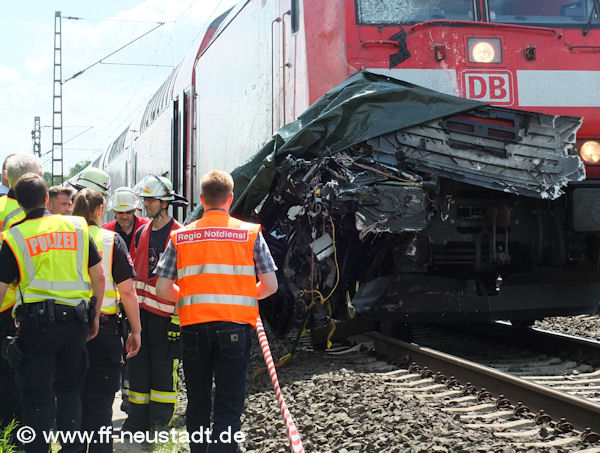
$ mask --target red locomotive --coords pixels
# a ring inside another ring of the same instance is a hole
[[[600,60],[594,59],[600,50],[599,3],[592,0],[245,0],[215,20],[148,104],[144,113],[112,144],[97,164],[109,171],[114,186],[133,185],[149,172],[172,178],[175,190],[197,205],[199,177],[213,167],[233,171],[257,153],[280,128],[293,122],[330,91],[358,72],[377,82],[387,77],[458,97],[481,101],[501,108],[473,109],[436,118],[437,98],[421,93],[419,102],[433,113],[432,120],[417,127],[369,138],[330,155],[285,157],[277,154],[269,193],[243,215],[258,215],[279,264],[282,284],[268,318],[283,331],[308,321],[318,344],[331,333],[331,318],[362,316],[395,321],[470,319],[508,319],[528,322],[544,316],[595,312],[600,292],[600,183],[600,96]],[[381,114],[381,105],[373,103],[371,111],[363,105],[353,118]],[[541,152],[547,141],[561,142],[554,151],[558,161]],[[523,184],[502,181],[512,171]],[[508,172],[499,161],[517,165]],[[545,182],[549,174],[559,174],[550,184]],[[457,156],[468,156],[458,165]]]

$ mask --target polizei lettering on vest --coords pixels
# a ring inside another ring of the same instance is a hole
[[[34,256],[52,249],[71,250],[75,250],[77,247],[77,242],[75,232],[53,232],[32,237],[27,239],[30,256]]]
[[[176,239],[178,244],[194,242],[209,241],[224,241],[247,242],[249,238],[249,234],[248,230],[224,227],[208,227],[206,228],[201,228],[177,232]]]

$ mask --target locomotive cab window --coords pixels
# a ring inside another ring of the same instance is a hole
[[[598,11],[593,11],[593,0],[530,0],[526,1],[516,0],[489,0],[490,21],[498,23],[523,24],[548,25],[584,25],[591,19],[591,25],[598,26]]]
[[[476,19],[472,0],[449,1],[445,0],[356,0],[356,9],[357,23],[371,25],[402,24],[406,24],[437,20],[453,20],[472,21]]]

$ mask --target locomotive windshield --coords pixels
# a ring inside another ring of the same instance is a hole
[[[594,0],[580,0],[576,1],[568,0],[489,0],[490,21],[498,23],[547,25],[563,25],[586,24],[592,15],[592,11]],[[598,11],[594,11],[591,21],[594,25],[598,23]]]
[[[470,21],[474,20],[475,16],[474,8],[472,0],[458,0],[454,1],[434,0],[357,0],[357,22],[361,24],[377,25],[382,24],[395,24],[414,23],[433,20],[459,20]]]

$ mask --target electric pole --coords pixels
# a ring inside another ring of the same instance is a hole
[[[41,158],[41,150],[40,148],[41,134],[40,117],[35,115],[34,120],[34,127],[32,131],[31,131],[33,143],[33,154]]]
[[[62,39],[61,35],[62,31],[61,16],[61,12],[56,10],[55,15],[54,40],[54,72],[53,95],[53,109],[52,132],[52,185],[62,184],[63,180],[63,146],[62,113],[62,56],[61,43]]]

